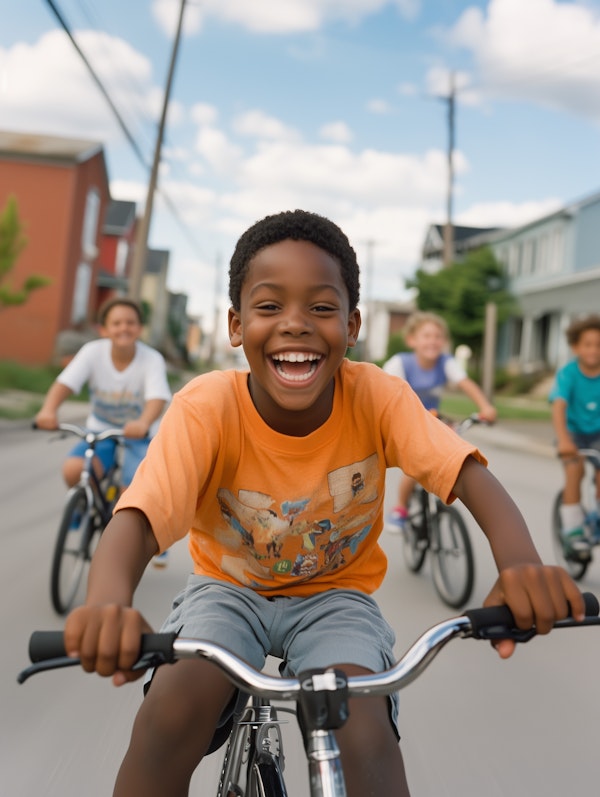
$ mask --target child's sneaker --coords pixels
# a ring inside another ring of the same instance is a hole
[[[165,551],[153,557],[152,563],[154,567],[159,568],[163,568],[167,566],[168,560],[168,551]]]
[[[405,507],[395,507],[392,511],[388,519],[387,529],[390,533],[401,534],[405,532],[408,524],[408,513]]]
[[[589,542],[586,537],[582,526],[568,531],[562,531],[562,538],[566,556],[585,561],[591,557],[591,547]]]

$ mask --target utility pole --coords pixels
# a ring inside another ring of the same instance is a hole
[[[220,309],[219,305],[220,301],[220,291],[221,279],[222,259],[219,252],[216,257],[215,264],[214,302],[213,325],[212,335],[210,340],[209,363],[210,367],[215,368],[218,349],[219,325]]]
[[[453,71],[450,75],[450,87],[448,97],[444,98],[448,104],[448,149],[447,153],[448,167],[447,200],[447,215],[443,233],[443,263],[444,267],[450,266],[454,258],[453,200],[454,177],[453,160],[453,155],[455,140],[455,77]]]
[[[174,40],[157,137],[148,188],[144,214],[136,232],[135,248],[129,280],[129,296],[136,301],[140,300],[142,278],[145,268],[147,253],[149,232],[153,208],[153,203],[157,182],[169,100],[181,35],[185,4],[187,0],[181,0],[178,22]]]
[[[373,348],[372,344],[373,324],[373,316],[374,312],[373,303],[373,280],[374,262],[373,254],[376,241],[372,239],[366,241],[367,250],[366,273],[366,305],[367,309],[366,328],[366,339],[365,350],[363,359],[371,360]]]

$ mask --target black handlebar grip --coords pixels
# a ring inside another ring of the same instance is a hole
[[[65,657],[66,653],[64,645],[63,631],[36,631],[31,634],[29,645],[29,655],[31,663],[35,663],[57,658]]]
[[[174,662],[173,643],[178,635],[174,633],[152,633],[142,635],[138,666],[155,666],[160,663]],[[36,631],[31,634],[29,645],[29,655],[31,663],[36,663],[53,659],[66,657],[63,635],[63,631]]]
[[[152,662],[149,666],[154,666],[159,663],[173,663],[175,659],[173,648],[173,643],[177,637],[177,633],[150,633],[142,635],[140,653],[140,663]]]
[[[535,630],[517,630],[512,613],[506,605],[469,610],[465,612],[471,623],[472,636],[477,639],[487,639],[507,637],[523,641],[530,638],[535,634]],[[586,617],[597,617],[600,612],[600,605],[596,596],[592,593],[587,592],[583,594]]]

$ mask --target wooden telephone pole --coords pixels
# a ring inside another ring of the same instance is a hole
[[[136,234],[135,248],[129,280],[129,296],[136,301],[140,300],[142,278],[144,273],[147,256],[148,240],[153,207],[154,195],[156,189],[169,100],[181,35],[184,11],[186,0],[181,0],[180,12],[173,46],[158,131],[148,188],[144,214],[138,226]]]
[[[447,200],[447,215],[443,233],[443,263],[444,267],[450,266],[454,258],[454,239],[453,216],[453,189],[454,179],[453,156],[455,141],[455,82],[454,73],[450,73],[450,88],[448,96],[444,98],[448,104],[448,149],[447,153],[448,167]]]

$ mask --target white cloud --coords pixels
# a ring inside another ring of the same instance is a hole
[[[417,95],[419,90],[416,84],[408,82],[403,82],[398,85],[397,89],[398,93],[402,96],[408,97],[412,97]]]
[[[385,115],[391,112],[392,108],[389,102],[383,99],[378,98],[374,98],[369,100],[366,107],[369,112],[378,115]]]
[[[600,121],[600,10],[587,3],[568,3],[551,0],[490,0],[486,13],[475,7],[467,8],[447,35],[454,45],[471,51],[478,71],[478,83],[494,96],[529,101]]]
[[[473,204],[465,211],[457,215],[455,223],[468,226],[493,227],[517,227],[543,217],[556,211],[565,204],[557,198],[547,198],[542,200],[517,203],[506,201],[499,201]]]
[[[292,128],[287,126],[280,120],[257,109],[253,109],[240,115],[234,120],[233,128],[236,133],[240,135],[259,139],[276,140],[289,140],[293,141],[298,140],[299,134]]]
[[[217,122],[218,116],[218,109],[206,103],[198,103],[193,105],[190,113],[190,117],[198,126],[213,125]]]
[[[181,5],[181,0],[153,0],[152,7],[152,13],[159,25],[165,32],[169,38],[173,37],[176,31]],[[183,20],[183,35],[192,35],[198,32],[202,26],[202,11],[200,3],[186,2]]]
[[[205,0],[200,4],[188,3],[184,14],[184,32],[190,34],[200,31],[204,19],[210,16],[238,25],[252,32],[271,34],[285,34],[317,31],[328,21],[338,19],[354,24],[389,5],[393,5],[402,16],[409,19],[415,17],[421,5],[420,0],[252,0]],[[152,8],[156,20],[169,36],[173,35],[178,17],[181,0],[154,0]]]
[[[223,131],[213,127],[206,126],[199,129],[196,139],[196,151],[210,166],[217,174],[224,175],[235,173],[242,155],[241,149],[231,142]]]
[[[98,139],[106,143],[122,138],[123,134],[107,102],[71,43],[61,30],[44,33],[35,44],[17,44],[8,49],[0,49],[0,73],[2,77],[2,92],[3,126],[35,132]],[[123,40],[103,33],[85,31],[76,35],[76,39],[135,139],[150,123],[152,136],[161,109],[163,91],[152,84],[152,65],[148,59]],[[169,108],[169,124],[177,125],[182,117],[181,105],[175,101]]]
[[[352,131],[346,123],[342,121],[328,123],[322,126],[319,131],[319,134],[321,138],[337,143],[343,144],[350,143],[353,138]]]

